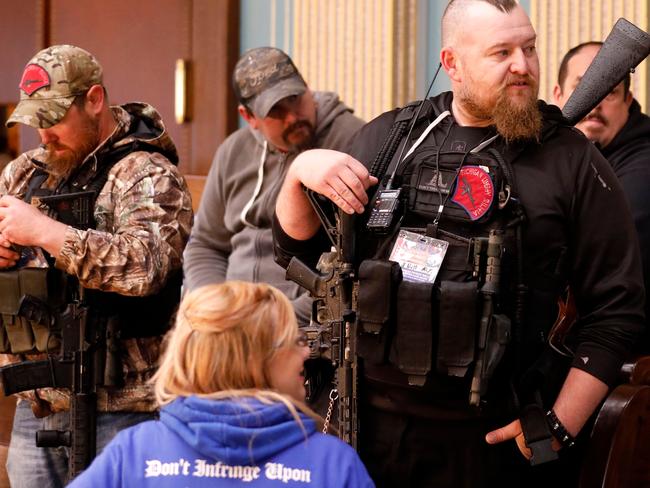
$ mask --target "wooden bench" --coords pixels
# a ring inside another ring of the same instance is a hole
[[[579,488],[633,488],[650,487],[650,356],[643,356],[633,363],[625,364],[622,369],[623,382],[611,392],[598,413],[591,435],[591,440],[582,469]]]

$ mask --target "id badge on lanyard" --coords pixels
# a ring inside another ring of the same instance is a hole
[[[397,238],[390,255],[389,259],[400,264],[404,280],[408,281],[430,283],[434,283],[443,261],[449,244],[445,241],[408,231],[400,230]]]

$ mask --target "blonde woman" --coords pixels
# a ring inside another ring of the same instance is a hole
[[[374,486],[355,451],[334,437],[317,433],[323,422],[302,403],[305,396],[303,364],[309,353],[304,338],[299,333],[294,312],[289,301],[280,291],[269,285],[240,282],[228,282],[197,289],[187,294],[182,302],[159,369],[153,380],[156,395],[161,407],[160,420],[143,423],[119,433],[88,469],[72,482],[71,486],[131,487],[278,486],[344,487]]]

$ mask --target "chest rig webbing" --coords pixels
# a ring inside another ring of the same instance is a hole
[[[448,120],[441,124],[449,113],[445,112],[427,126],[399,162],[395,155],[400,144],[407,144],[403,137],[415,109],[412,105],[399,112],[391,132],[371,168],[383,185],[388,181],[383,174],[396,168],[393,184],[401,189],[401,211],[388,235],[368,237],[369,248],[374,250],[373,258],[360,263],[358,277],[359,355],[371,363],[391,363],[406,375],[411,386],[423,386],[444,377],[456,378],[470,389],[470,404],[477,405],[487,391],[488,381],[501,361],[513,336],[517,339],[523,318],[525,294],[521,256],[521,230],[525,215],[517,197],[516,185],[510,162],[519,153],[501,144],[496,136],[487,138],[468,150],[442,150],[443,143],[433,144],[429,135],[440,123],[439,133],[451,130]],[[448,248],[436,281],[428,283],[403,280],[399,265],[386,259],[400,229],[446,241]]]
[[[178,270],[170,275],[166,283],[158,293],[142,297],[125,296],[117,293],[92,290],[85,290],[87,304],[92,312],[103,320],[112,317],[119,323],[120,335],[123,339],[133,337],[149,337],[163,334],[169,328],[171,316],[180,300],[180,290],[182,282],[182,272]],[[82,172],[69,180],[61,190],[75,192],[78,188],[82,192],[90,192],[92,196],[88,206],[91,226],[88,228],[95,228],[96,224],[93,217],[94,203],[99,193],[106,183],[111,169],[128,154],[138,151],[161,152],[173,163],[177,162],[176,156],[164,153],[160,148],[137,139],[131,143],[114,149],[98,161],[96,173]],[[65,214],[58,212],[59,218]]]
[[[0,353],[54,352],[60,344],[57,334],[50,330],[46,317],[56,314],[76,291],[77,284],[75,279],[53,268],[20,268],[0,273],[0,288],[6,290],[0,303],[4,326],[0,331]],[[108,179],[108,175],[115,164],[132,152],[138,151],[161,152],[159,148],[137,140],[132,143],[125,145],[96,157],[93,167],[86,165],[53,190],[43,188],[49,174],[42,169],[37,169],[30,180],[24,197],[25,201],[47,207],[53,218],[68,225],[84,230],[95,228],[94,210],[96,198]],[[121,338],[154,336],[162,334],[168,329],[171,317],[180,298],[181,273],[175,271],[159,293],[144,297],[132,297],[89,289],[84,290],[84,299],[90,310],[90,320],[97,322],[96,330],[106,330],[109,323],[112,334],[118,334]],[[30,249],[24,249],[22,254],[29,253]]]

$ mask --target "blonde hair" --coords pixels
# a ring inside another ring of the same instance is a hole
[[[272,390],[266,373],[268,361],[283,347],[295,343],[298,333],[297,323],[292,305],[283,293],[268,284],[232,281],[219,284],[208,285],[187,293],[180,304],[174,328],[169,332],[160,366],[152,380],[157,401],[162,406],[178,398],[193,395],[212,399],[254,397],[266,403],[283,402],[298,421],[296,407],[320,423],[320,418],[304,404]]]

